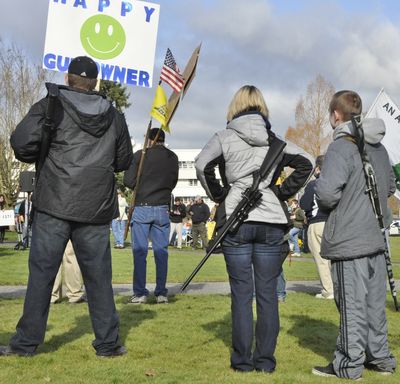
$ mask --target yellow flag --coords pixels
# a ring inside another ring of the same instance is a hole
[[[167,102],[167,97],[161,85],[158,85],[152,107],[150,115],[161,123],[161,129],[167,132],[170,132],[169,128],[166,123],[168,119]]]

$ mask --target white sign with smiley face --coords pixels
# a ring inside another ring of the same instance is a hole
[[[130,85],[151,87],[152,81],[160,8],[158,4],[132,0],[127,1],[117,0],[49,0],[49,6],[45,48],[43,59],[43,67],[50,70],[66,72],[73,57],[85,55],[94,59],[98,65],[100,78]]]

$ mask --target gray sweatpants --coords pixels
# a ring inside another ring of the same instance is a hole
[[[361,376],[365,364],[369,364],[388,371],[394,370],[396,366],[396,360],[390,352],[387,339],[386,300],[386,266],[384,254],[372,257],[366,257],[353,260],[332,262],[332,277],[336,304],[340,313],[340,326],[333,363],[334,369],[338,377],[356,379]]]

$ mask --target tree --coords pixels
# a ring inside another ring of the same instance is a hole
[[[122,112],[132,104],[128,101],[130,95],[127,90],[127,88],[119,83],[114,82],[106,80],[101,80],[100,85],[100,92],[108,97],[114,105],[116,109]],[[117,188],[123,193],[126,198],[130,201],[132,197],[132,191],[124,186],[123,181],[123,172],[121,172],[116,174],[116,178]]]
[[[20,173],[29,168],[29,164],[21,163],[15,159],[10,143],[10,135],[18,123],[26,114],[31,106],[38,100],[45,90],[44,83],[49,77],[48,73],[39,66],[29,62],[23,52],[14,45],[7,45],[0,40],[0,151],[0,190],[6,197],[8,204],[14,204],[18,195],[19,177]]]
[[[314,81],[308,84],[305,98],[301,97],[296,106],[295,114],[296,128],[289,127],[285,135],[286,139],[292,141],[311,155],[315,157],[325,152],[327,146],[331,139],[331,133],[327,132],[329,125],[329,115],[328,110],[330,101],[335,91],[333,85],[324,79],[321,75],[317,75]]]
[[[100,85],[100,92],[107,96],[112,102],[118,111],[123,112],[125,108],[127,108],[132,104],[128,101],[130,95],[127,90],[127,88],[119,83],[114,82],[106,80],[101,80]]]

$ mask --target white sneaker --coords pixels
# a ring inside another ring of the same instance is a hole
[[[156,300],[157,304],[167,304],[168,302],[168,297],[166,296],[160,295],[156,297]]]
[[[147,296],[140,296],[134,295],[129,299],[128,303],[133,304],[145,304],[147,301]]]
[[[324,294],[318,293],[320,294],[316,294],[315,297],[315,298],[320,299],[332,300],[334,299],[334,295],[333,294],[326,296],[322,295]]]
[[[299,253],[293,252],[292,255],[294,257],[299,257],[302,255]]]

